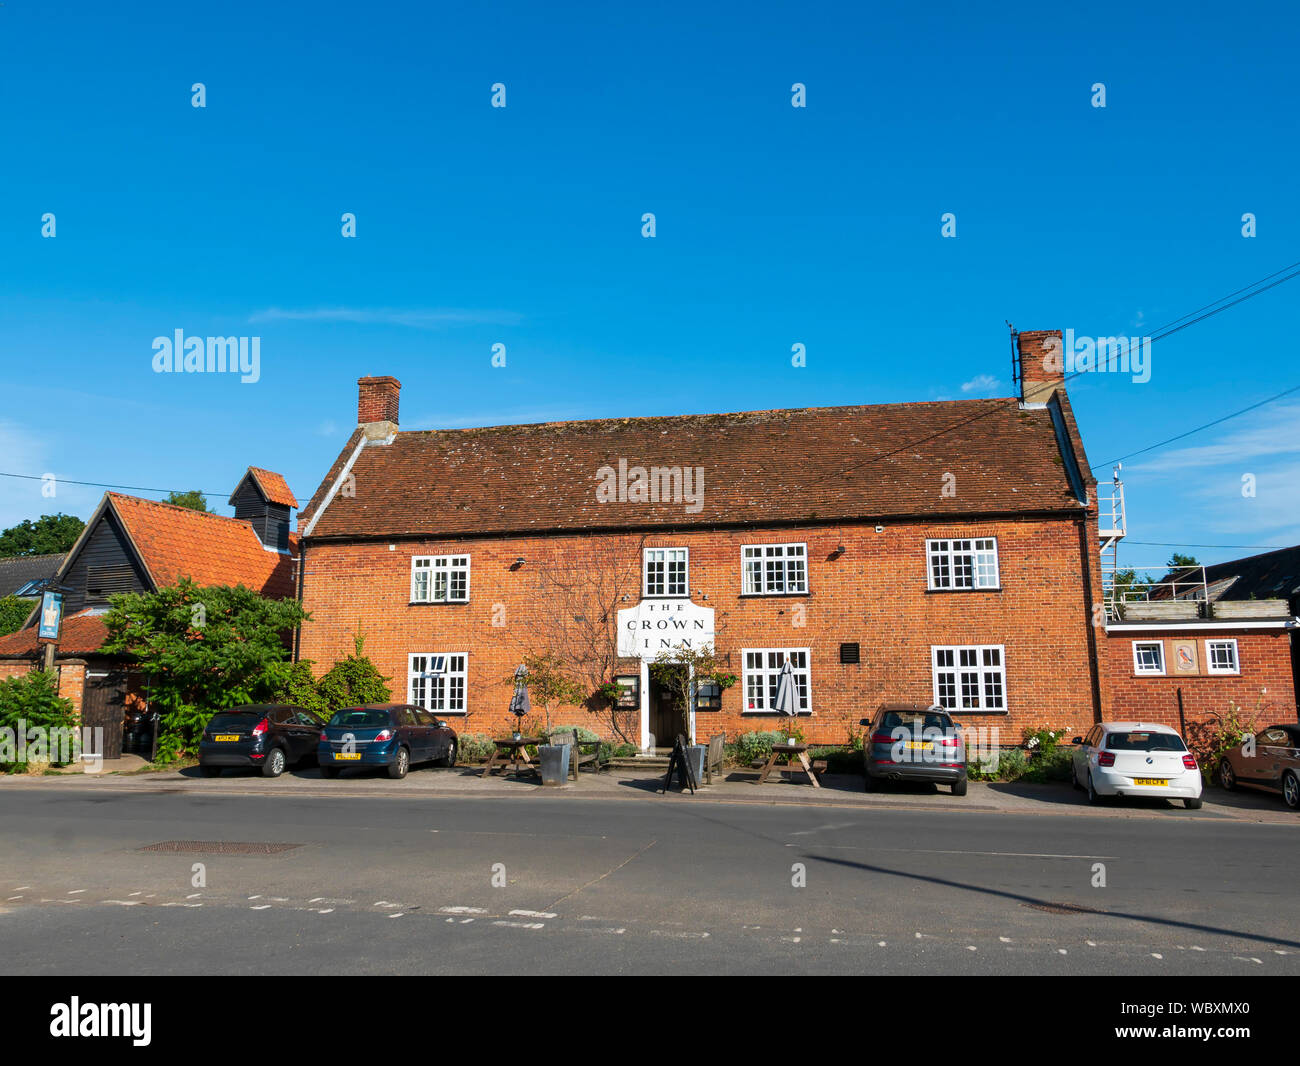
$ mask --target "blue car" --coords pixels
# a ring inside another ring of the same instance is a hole
[[[335,714],[320,733],[317,755],[322,777],[335,778],[341,769],[352,767],[385,767],[390,778],[403,779],[413,764],[429,762],[446,766],[454,766],[457,752],[457,735],[447,723],[420,707],[398,704],[371,704],[344,709]]]

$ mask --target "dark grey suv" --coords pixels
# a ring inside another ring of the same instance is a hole
[[[887,780],[925,782],[950,785],[953,796],[964,796],[967,791],[966,751],[961,728],[949,714],[935,705],[899,703],[882,704],[872,719],[861,719],[861,724],[869,727],[864,746],[865,790],[879,789]]]

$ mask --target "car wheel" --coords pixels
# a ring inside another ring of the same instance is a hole
[[[1221,787],[1228,791],[1235,791],[1237,787],[1237,782],[1235,774],[1226,756],[1221,759],[1218,769],[1218,776]]]
[[[320,771],[322,778],[329,779],[333,779],[337,777],[339,772],[339,769],[335,767],[320,766]]]
[[[1086,789],[1088,802],[1093,805],[1099,805],[1102,801],[1102,797],[1095,789],[1090,770],[1087,779],[1087,785]]]
[[[203,777],[216,777],[221,774],[222,768],[217,766],[206,766],[200,765],[200,772]]]
[[[1192,798],[1184,798],[1184,808],[1193,810],[1202,808],[1203,802],[1202,797],[1196,797]]]
[[[965,796],[967,793],[967,786],[968,782],[965,773],[959,779],[952,784],[951,789],[952,795],[957,796]]]
[[[437,760],[436,765],[447,767],[452,767],[455,765],[456,753],[456,741],[451,741],[446,755]]]
[[[1282,792],[1284,801],[1289,809],[1295,810],[1300,809],[1300,780],[1293,771],[1287,771],[1284,775],[1282,781]]]
[[[263,776],[272,778],[279,777],[284,771],[286,764],[285,754],[281,748],[271,748],[262,767]]]
[[[395,761],[387,769],[388,776],[393,779],[401,779],[405,777],[409,769],[410,758],[408,750],[404,747],[398,749]]]

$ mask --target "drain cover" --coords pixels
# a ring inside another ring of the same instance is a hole
[[[156,843],[136,849],[151,852],[178,853],[198,853],[240,855],[276,855],[301,846],[295,843],[241,842],[223,841],[181,841],[173,840]]]
[[[1069,903],[1046,902],[1042,903],[1028,903],[1023,906],[1055,914],[1085,914],[1098,915],[1107,913],[1101,910],[1077,904]]]

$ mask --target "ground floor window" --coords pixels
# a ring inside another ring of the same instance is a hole
[[[785,661],[789,659],[794,677],[799,713],[811,713],[809,649],[743,649],[745,713],[774,713],[779,677]]]
[[[932,660],[934,703],[946,709],[969,711],[1005,711],[1005,686],[1004,647],[1000,645],[981,646],[932,646]]]
[[[466,712],[466,653],[423,653],[409,655],[407,702],[436,714],[461,715]]]

